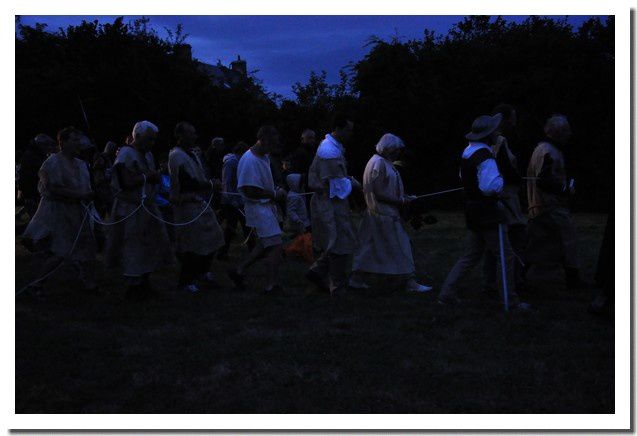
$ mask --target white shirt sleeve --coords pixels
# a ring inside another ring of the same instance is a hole
[[[478,181],[480,190],[484,195],[491,196],[496,195],[501,193],[504,185],[502,176],[500,175],[495,159],[487,159],[477,166],[477,171]]]

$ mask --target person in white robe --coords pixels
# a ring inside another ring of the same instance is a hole
[[[40,199],[38,207],[22,236],[29,246],[37,250],[44,250],[50,254],[40,270],[39,278],[47,276],[65,260],[70,261],[77,271],[77,276],[84,290],[93,291],[97,289],[89,264],[95,259],[96,242],[88,213],[86,207],[93,197],[90,181],[90,176],[87,164],[76,156],[81,146],[83,133],[69,126],[58,133],[59,152],[51,155],[45,160],[40,169],[38,188]],[[42,291],[44,280],[37,280],[30,287],[37,293]]]
[[[347,288],[351,256],[354,251],[356,239],[350,212],[349,197],[354,189],[361,189],[360,183],[354,178],[348,175],[344,144],[352,137],[354,123],[341,113],[334,117],[332,132],[326,136],[319,146],[308,173],[308,190],[314,192],[310,204],[313,246],[320,254],[305,276],[307,279],[316,286],[335,295]]]
[[[257,238],[257,243],[246,258],[233,269],[229,269],[228,274],[238,289],[243,289],[245,285],[244,280],[245,271],[259,259],[265,258],[267,271],[264,291],[267,295],[282,291],[279,281],[279,268],[282,261],[282,247],[281,230],[275,201],[285,199],[287,192],[281,188],[275,188],[270,165],[269,153],[277,144],[279,140],[279,134],[274,127],[266,125],[261,127],[258,132],[256,144],[243,154],[238,165],[238,189],[243,196],[246,225],[252,229]]]
[[[209,270],[216,251],[224,245],[223,231],[212,208],[208,203],[213,186],[207,178],[203,167],[198,161],[191,151],[197,138],[195,128],[187,122],[180,122],[175,128],[176,145],[169,153],[168,167],[171,180],[170,197],[175,222],[180,223],[189,222],[196,218],[191,224],[175,227],[175,247],[176,255],[181,264],[178,285],[187,292],[196,293],[200,290],[197,281],[206,284],[215,284],[212,274]]]
[[[111,220],[118,223],[111,226],[106,245],[105,258],[107,267],[121,266],[128,286],[127,297],[134,299],[141,299],[151,296],[155,293],[150,283],[150,274],[160,268],[171,264],[173,260],[172,252],[165,224],[152,216],[142,208],[137,209],[143,199],[146,207],[153,215],[161,217],[162,215],[155,201],[160,175],[157,171],[151,150],[155,144],[158,128],[148,121],[142,121],[135,124],[132,135],[132,143],[124,146],[120,149],[114,163],[112,180],[113,188],[116,193],[111,214]]]
[[[431,287],[417,283],[415,279],[415,267],[410,240],[400,213],[400,208],[407,206],[416,197],[405,194],[401,176],[392,163],[398,159],[404,147],[403,141],[395,135],[388,133],[382,136],[376,147],[376,152],[368,162],[365,169],[363,179],[363,191],[367,208],[358,230],[358,246],[353,258],[352,275],[350,279],[350,288],[368,288],[367,284],[363,281],[363,272],[401,277],[406,291],[425,292],[431,291]]]

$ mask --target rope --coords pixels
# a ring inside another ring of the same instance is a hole
[[[458,191],[465,189],[462,187],[458,188],[457,188],[441,191],[432,193],[424,194],[416,196],[417,200],[419,198],[423,198],[427,197],[434,196],[446,193]]]
[[[73,243],[68,253],[55,268],[43,276],[39,278],[28,284],[19,290],[15,295],[18,296],[27,289],[43,281],[50,276],[60,268],[65,262],[72,253],[76,245],[83,228],[86,218],[89,214],[88,209],[87,209],[83,217],[83,219]]]
[[[201,217],[205,212],[209,208],[214,196],[214,192],[211,193],[210,197],[206,203],[206,205],[198,215],[189,221],[181,223],[177,223],[169,222],[158,216],[154,214],[146,207],[145,202],[146,197],[143,191],[142,197],[142,201],[141,205],[147,213],[159,221],[165,224],[173,226],[183,226],[190,225]],[[146,182],[146,178],[144,174],[144,187]],[[212,180],[210,183],[212,187],[213,185]]]
[[[142,206],[141,204],[136,207],[130,214],[125,217],[113,222],[108,222],[102,221],[94,207],[93,201],[88,206],[84,206],[89,213],[89,215],[93,220],[93,221],[103,226],[110,226],[118,224],[128,219],[134,215]]]

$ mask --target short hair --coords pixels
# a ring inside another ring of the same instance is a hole
[[[497,105],[496,105],[492,111],[492,115],[495,115],[499,113],[503,115],[503,119],[508,119],[515,110],[515,109],[512,105],[505,103],[501,103]]]
[[[259,128],[259,129],[257,133],[257,139],[260,140],[267,138],[270,138],[274,136],[277,136],[279,133],[275,127],[271,125],[264,125]]]
[[[174,136],[177,140],[178,139],[184,134],[186,127],[191,126],[189,127],[194,127],[191,123],[184,121],[180,121],[182,122],[177,123],[174,129]]]
[[[544,127],[544,131],[547,137],[554,139],[559,141],[564,139],[570,132],[570,125],[566,116],[561,114],[553,114],[547,121]]]
[[[214,137],[211,142],[211,146],[212,146],[216,148],[219,144],[223,144],[225,143],[224,138],[220,137]]]
[[[150,131],[158,132],[158,127],[150,121],[143,120],[145,121],[140,121],[135,124],[133,128],[132,134],[133,140],[134,140]]]
[[[303,131],[301,135],[302,137],[305,136],[305,135],[310,133],[316,135],[315,131],[311,129],[307,128],[304,130]]]
[[[57,136],[57,140],[60,144],[63,142],[67,141],[73,134],[82,135],[83,133],[79,130],[72,126],[68,126],[58,131]]]
[[[341,112],[337,113],[333,116],[331,127],[332,125],[332,131],[345,128],[348,124],[348,122],[352,121],[350,117],[346,114]]]
[[[242,154],[248,150],[250,146],[246,142],[242,141],[240,141],[236,144],[235,144],[231,151],[233,152],[231,153],[237,154],[241,153]]]

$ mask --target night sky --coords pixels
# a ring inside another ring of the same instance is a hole
[[[311,71],[327,70],[329,82],[338,81],[338,71],[350,62],[360,60],[369,49],[365,46],[372,35],[387,39],[396,36],[405,39],[420,38],[425,27],[439,34],[445,34],[453,24],[461,20],[462,16],[149,16],[152,25],[162,36],[166,35],[165,28],[175,28],[178,23],[182,23],[188,36],[186,42],[193,46],[193,56],[204,62],[216,64],[219,59],[225,66],[239,55],[247,61],[249,71],[258,70],[257,77],[262,80],[267,89],[287,97],[292,97],[291,86],[298,81],[305,83]],[[115,17],[105,16],[22,16],[22,23],[28,25],[38,22],[48,24],[50,31],[86,20],[98,19],[102,22],[112,22]],[[568,21],[576,28],[589,16],[571,16]],[[521,21],[526,17],[514,16],[505,16],[506,20]],[[136,18],[129,16],[126,21]]]

